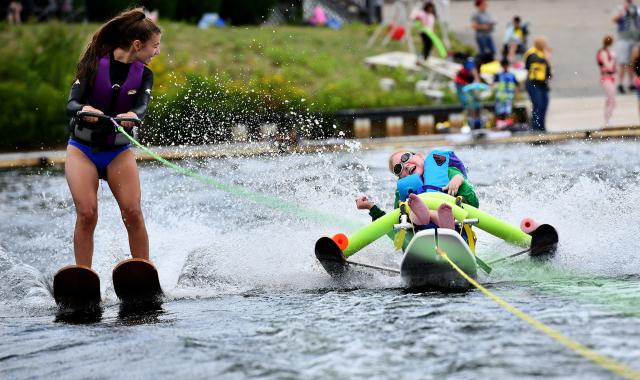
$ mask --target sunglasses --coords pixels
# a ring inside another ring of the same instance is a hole
[[[393,168],[393,172],[396,176],[400,176],[406,164],[411,158],[416,153],[412,152],[406,152],[402,154],[400,158],[400,162],[394,165]]]

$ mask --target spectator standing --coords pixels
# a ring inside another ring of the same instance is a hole
[[[480,78],[477,68],[479,65],[474,58],[468,57],[461,68],[457,73],[454,79],[457,95],[466,115],[467,121],[472,129],[478,129],[482,127],[481,108],[480,98],[481,86],[474,86],[474,84],[480,84]]]
[[[532,103],[532,111],[531,126],[532,130],[542,132],[546,131],[545,119],[549,101],[549,87],[548,83],[551,76],[551,69],[549,61],[550,57],[550,50],[546,38],[542,37],[537,37],[533,42],[533,46],[524,55],[525,66],[527,73],[526,88]]]
[[[509,61],[504,57],[501,62],[502,72],[498,73],[495,75],[493,84],[495,89],[495,103],[496,125],[496,129],[505,129],[510,127],[513,125],[512,112],[512,104],[517,92],[518,86],[518,82],[514,74],[509,71]]]
[[[629,87],[630,91],[635,89],[633,82],[635,76],[633,68],[631,66],[631,52],[636,40],[640,37],[640,17],[637,6],[633,2],[633,0],[624,0],[624,3],[616,12],[612,20],[617,24],[617,38],[615,50],[618,68],[618,90],[621,94],[625,93],[624,82],[625,71],[628,75]]]
[[[157,25],[147,18],[140,7],[123,12],[102,25],[93,35],[77,66],[76,79],[72,85],[67,105],[67,113],[72,118],[71,135],[67,147],[65,161],[65,174],[76,209],[76,220],[74,234],[74,249],[76,264],[91,267],[94,246],[93,238],[98,218],[98,192],[100,179],[106,180],[117,202],[127,231],[131,256],[149,260],[149,241],[141,206],[141,190],[137,164],[128,138],[111,126],[100,124],[96,115],[103,114],[113,117],[130,119],[120,121],[121,127],[132,129],[135,125],[132,119],[142,119],[146,113],[153,83],[153,73],[147,66],[159,52],[160,47],[161,31]],[[78,112],[88,112],[95,116],[78,116]]]
[[[431,50],[433,46],[433,43],[430,37],[424,30],[424,28],[432,30],[434,29],[436,18],[436,13],[434,4],[430,1],[424,5],[423,9],[419,9],[412,15],[412,19],[418,21],[420,28],[420,36],[422,40],[423,46],[423,58],[425,61],[429,57]]]
[[[516,54],[523,54],[526,49],[526,37],[528,33],[526,25],[523,25],[519,16],[514,16],[513,20],[508,24],[503,37],[503,58],[507,58],[510,64],[513,63]]]
[[[464,86],[465,86],[474,82],[478,79],[478,75],[475,61],[472,57],[468,57],[461,68],[456,74],[454,80],[456,88],[456,92],[463,109],[467,109],[469,104],[469,100],[466,94],[463,90]]]
[[[611,119],[615,106],[615,94],[616,90],[615,85],[615,73],[616,57],[614,53],[611,49],[613,42],[613,37],[609,35],[604,37],[602,47],[596,52],[596,58],[600,71],[600,81],[605,93],[605,105],[604,114],[605,126],[610,126]]]
[[[477,12],[473,14],[471,19],[472,27],[475,31],[476,40],[478,47],[480,56],[490,57],[492,61],[495,54],[495,47],[492,34],[496,21],[487,11],[488,4],[487,0],[475,0],[475,5],[477,9]]]
[[[640,110],[640,52],[638,48],[634,49],[634,53],[632,61],[632,69],[634,70],[635,76],[635,80],[634,80],[636,88],[639,103],[639,112]]]
[[[21,19],[22,5],[21,1],[12,1],[9,3],[7,15],[7,20],[9,24],[21,24]]]

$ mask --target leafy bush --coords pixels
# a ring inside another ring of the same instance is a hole
[[[0,34],[0,55],[12,58],[3,60],[0,66],[0,138],[0,147],[4,149],[31,147],[52,146],[63,143],[67,135],[67,119],[64,110],[69,89],[72,82],[82,39],[77,30],[58,23],[52,23],[43,28],[33,28],[29,26],[15,27]]]
[[[144,0],[139,3],[147,9],[152,10],[156,10],[159,12],[159,16],[165,19],[175,19],[176,15],[176,6],[177,0]]]
[[[0,80],[19,80],[29,83],[38,81],[48,83],[58,88],[68,87],[72,81],[80,51],[82,41],[81,34],[76,30],[59,23],[52,23],[43,28],[33,28],[29,26],[17,27],[0,34],[0,55],[12,59],[3,59],[0,68]]]
[[[27,147],[42,147],[49,148],[62,144],[65,140],[68,133],[67,125],[68,121],[64,112],[64,105],[66,101],[66,95],[45,82],[34,82],[30,84],[22,82],[8,81],[10,82],[0,82],[0,99],[4,99],[0,104],[0,148],[7,150],[17,149]]]
[[[222,2],[222,0],[181,0],[176,2],[175,15],[175,19],[195,23],[199,20],[204,13],[218,13]]]
[[[116,15],[126,9],[138,6],[143,6],[150,10],[158,10],[160,17],[165,19],[178,20],[192,22],[197,22],[203,13],[219,11],[222,0],[144,0],[140,1],[130,0],[112,0],[108,1],[91,1],[87,2],[87,12],[89,20],[94,21],[105,21]]]
[[[130,0],[111,0],[107,1],[85,1],[87,17],[90,21],[105,21],[115,16],[124,10],[133,7],[138,6],[141,2]]]
[[[224,0],[221,5],[220,12],[222,18],[231,22],[231,24],[235,25],[258,24],[264,22],[268,16],[271,9],[273,9],[276,4],[277,0]]]

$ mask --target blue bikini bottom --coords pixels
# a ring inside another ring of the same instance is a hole
[[[81,150],[96,167],[100,179],[107,180],[107,167],[113,160],[118,155],[122,152],[130,148],[130,145],[120,146],[110,150],[99,150],[81,143],[71,137],[67,143]]]

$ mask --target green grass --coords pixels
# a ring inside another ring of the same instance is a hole
[[[238,86],[263,90],[280,89],[289,96],[306,98],[312,112],[331,112],[341,108],[358,107],[371,107],[416,104],[425,104],[429,101],[422,95],[415,92],[413,83],[407,82],[403,70],[381,70],[374,72],[362,63],[367,56],[395,49],[404,49],[399,43],[393,43],[385,49],[379,46],[372,49],[365,48],[365,44],[373,31],[372,27],[356,24],[348,25],[340,30],[294,26],[235,28],[201,30],[189,25],[171,23],[163,26],[163,54],[151,66],[160,76],[171,71],[191,71],[206,75],[217,75],[221,80],[232,81]],[[380,89],[378,82],[383,75],[395,78],[399,85],[395,92],[388,93]],[[169,85],[164,80],[158,79],[163,86]]]

